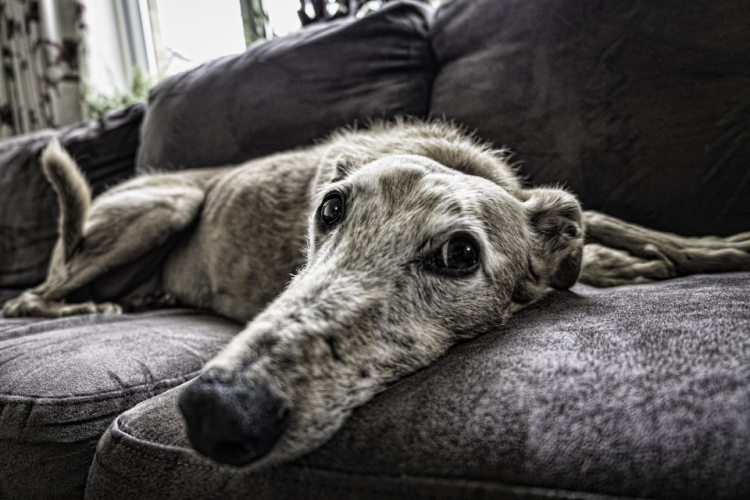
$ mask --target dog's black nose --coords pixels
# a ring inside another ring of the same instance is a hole
[[[209,370],[191,383],[179,398],[179,406],[187,425],[187,435],[195,450],[219,462],[237,466],[246,465],[264,456],[273,446],[286,428],[289,418],[289,410],[282,400],[277,396],[261,380],[253,383],[230,382],[222,381],[217,372]]]

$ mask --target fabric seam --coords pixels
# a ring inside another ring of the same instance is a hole
[[[170,387],[176,386],[196,376],[200,373],[199,369],[178,377],[163,380],[153,383],[146,383],[128,387],[127,389],[111,391],[89,395],[70,396],[58,397],[32,396],[18,396],[14,395],[0,394],[0,404],[21,404],[54,405],[60,402],[84,403],[88,402],[97,401],[113,400],[121,397],[139,392],[146,387],[148,390],[160,388],[165,386]]]

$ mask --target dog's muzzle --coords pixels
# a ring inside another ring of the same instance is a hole
[[[219,462],[237,466],[246,465],[255,461],[267,454],[287,427],[290,411],[282,399],[274,394],[263,381],[243,382],[235,380],[226,381],[217,370],[209,370],[190,383],[179,399],[179,406],[187,425],[187,436],[195,450]]]

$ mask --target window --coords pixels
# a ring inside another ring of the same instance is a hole
[[[258,38],[283,36],[300,28],[302,23],[298,14],[301,4],[300,0],[88,0],[85,4],[83,35],[86,43],[86,91],[106,95],[130,93],[141,76],[153,84],[162,78],[188,70],[215,58],[244,51],[248,43]],[[350,5],[358,7],[358,17],[381,7],[386,0],[306,0],[303,11],[308,21],[346,16]],[[420,0],[437,7],[441,0]],[[324,15],[316,17],[314,2]]]

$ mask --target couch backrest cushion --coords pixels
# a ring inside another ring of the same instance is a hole
[[[166,170],[236,164],[252,158],[301,146],[322,138],[336,128],[378,117],[392,117],[399,114],[422,116],[427,115],[432,81],[436,69],[429,42],[429,31],[434,11],[416,2],[393,3],[362,19],[337,21],[303,29],[290,35],[254,45],[242,54],[213,61],[191,71],[165,80],[152,91],[142,131],[142,143],[137,162],[138,168]]]
[[[435,80],[431,108],[433,116],[449,116],[477,129],[482,137],[514,150],[522,172],[534,183],[564,183],[580,197],[586,207],[652,227],[687,234],[727,234],[750,229],[750,3],[725,0],[603,2],[596,0],[446,0],[438,10],[433,31],[433,45],[441,69]]]

